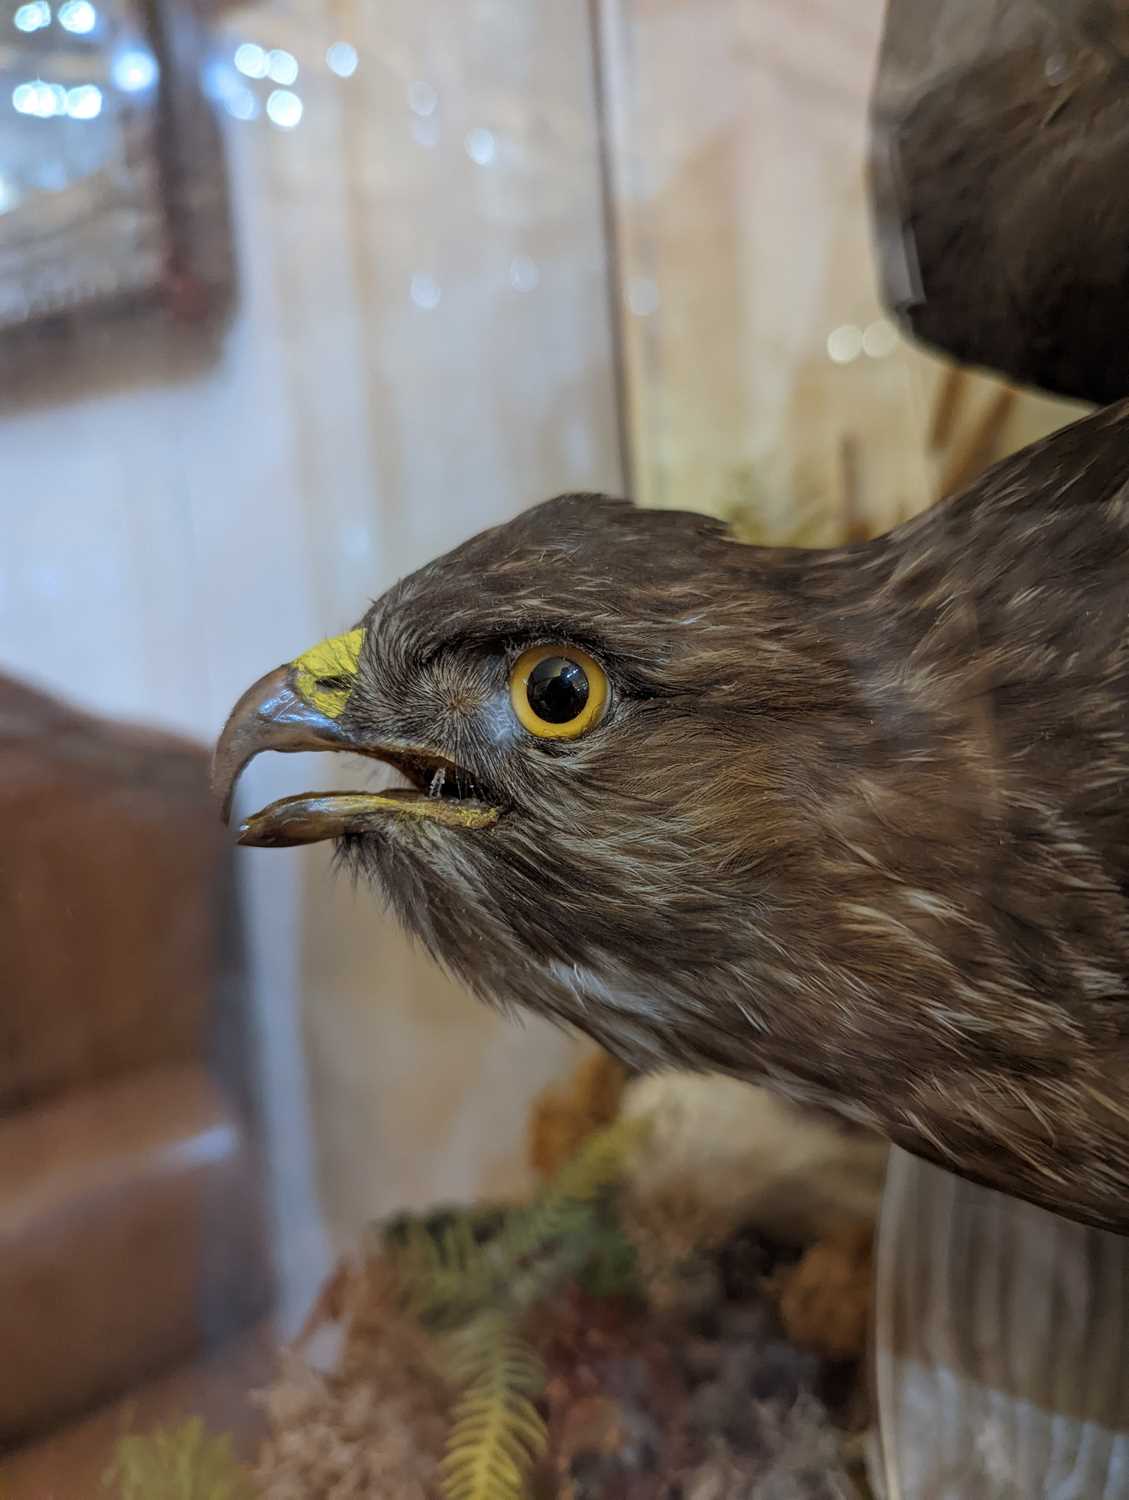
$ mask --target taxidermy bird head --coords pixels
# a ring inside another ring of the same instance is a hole
[[[348,751],[396,766],[404,786],[384,792],[314,793],[284,799],[242,823],[241,843],[279,846],[332,838],[345,861],[378,884],[407,927],[476,994],[505,1005],[522,1005],[583,1030],[635,1067],[683,1066],[730,1073],[830,1107],[959,1172],[1093,1223],[1129,1228],[1129,906],[1129,413],[1122,407],[1074,426],[992,470],[963,494],[876,541],[832,551],[770,550],[739,544],[715,520],[592,496],[563,495],[478,536],[389,589],[351,631],[265,676],[237,704],[216,751],[215,784],[226,801],[244,764],[262,749]]]

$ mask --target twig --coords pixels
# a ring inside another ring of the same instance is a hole
[[[862,507],[861,497],[859,444],[857,436],[851,432],[841,435],[839,457],[841,502],[845,539],[848,544],[867,539],[871,529]]]
[[[938,452],[947,447],[951,439],[956,420],[958,408],[963,399],[967,375],[964,369],[950,366],[943,379],[933,409],[928,441],[929,451]]]
[[[1010,388],[1000,390],[963,445],[957,448],[945,471],[942,486],[942,494],[947,495],[959,490],[986,468],[997,454],[999,440],[1016,400],[1016,392]]]

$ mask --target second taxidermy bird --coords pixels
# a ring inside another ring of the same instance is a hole
[[[337,839],[344,859],[378,882],[406,925],[473,991],[500,1004],[522,1005],[580,1028],[635,1067],[688,1066],[754,1079],[839,1111],[949,1169],[1087,1223],[1129,1233],[1129,404],[1081,421],[992,469],[965,492],[875,541],[824,552],[742,546],[715,520],[590,496],[560,496],[478,536],[389,589],[352,631],[266,676],[241,698],[216,749],[215,784],[228,803],[239,771],[259,750],[327,748],[372,756],[398,767],[407,785],[392,792],[310,794],[277,802],[242,825],[241,842],[262,845]]]

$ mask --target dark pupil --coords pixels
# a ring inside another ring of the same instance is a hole
[[[560,724],[573,720],[583,711],[589,695],[589,683],[584,669],[577,663],[566,658],[553,656],[543,659],[530,673],[527,685],[527,695],[530,706],[539,718],[549,723]]]

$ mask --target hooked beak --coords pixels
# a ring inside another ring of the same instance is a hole
[[[467,781],[449,761],[427,749],[361,739],[344,730],[339,721],[354,686],[363,632],[358,631],[323,642],[290,664],[278,667],[254,683],[238,700],[222,731],[213,756],[211,783],[225,822],[229,821],[234,791],[240,774],[254,757],[265,750],[288,752],[323,750],[347,751],[385,761],[404,773],[413,785],[379,792],[314,792],[283,798],[245,820],[239,827],[239,844],[277,848],[381,830],[391,817],[424,819],[463,829],[485,829],[497,822],[501,810],[463,793]]]

